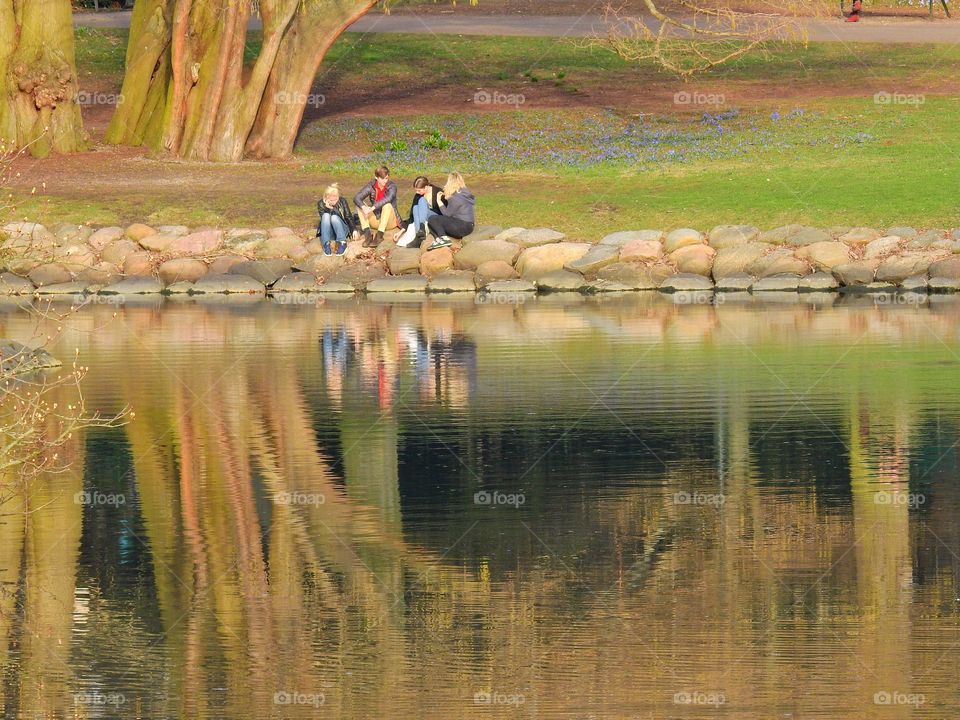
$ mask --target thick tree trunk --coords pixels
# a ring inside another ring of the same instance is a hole
[[[79,105],[71,6],[69,0],[0,0],[0,128],[0,142],[18,148],[28,147],[32,154],[43,157],[52,151],[66,153],[83,149],[86,144]]]
[[[326,51],[344,30],[373,6],[375,0],[261,0],[259,6],[264,26],[261,50],[251,68],[243,65],[251,6],[247,0],[139,0],[134,8],[122,97],[107,133],[107,142],[142,145],[182,158],[231,162],[241,160],[245,154],[278,158],[290,156],[314,78]]]

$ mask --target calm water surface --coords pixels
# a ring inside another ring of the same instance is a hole
[[[84,386],[88,408],[112,413],[131,405],[136,417],[124,427],[86,432],[63,447],[75,471],[42,478],[27,491],[0,488],[0,716],[7,718],[536,718],[947,718],[960,716],[960,497],[957,444],[960,434],[960,303],[944,298],[922,305],[867,299],[681,305],[646,293],[622,299],[532,299],[521,305],[477,305],[472,298],[392,303],[352,300],[301,303],[189,301],[85,307],[65,323],[52,351],[90,367]],[[0,308],[1,335],[27,341],[55,328],[12,307]]]

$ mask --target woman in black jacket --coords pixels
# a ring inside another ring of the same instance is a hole
[[[347,240],[355,230],[353,215],[346,200],[340,196],[339,186],[335,183],[327,187],[322,198],[318,203],[318,210],[320,217],[320,222],[317,229],[317,236],[321,239],[324,255],[332,255],[334,251],[331,245],[333,241],[337,242],[336,254],[340,255],[344,254],[347,244]]]

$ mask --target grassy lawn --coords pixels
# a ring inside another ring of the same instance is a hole
[[[832,225],[960,227],[955,189],[960,186],[960,105],[955,88],[960,46],[858,45],[855,59],[842,43],[787,47],[765,57],[753,56],[685,84],[650,67],[630,65],[607,51],[544,38],[445,37],[347,34],[334,45],[314,87],[327,102],[306,119],[293,162],[219,167],[116,157],[110,150],[88,155],[74,183],[51,172],[43,198],[21,196],[17,213],[47,221],[86,220],[111,223],[151,217],[170,222],[265,225],[275,223],[298,225],[312,222],[313,199],[327,182],[337,179],[345,189],[360,185],[376,164],[387,163],[400,183],[402,203],[409,202],[409,183],[420,171],[436,177],[456,167],[480,196],[480,221],[504,225],[553,225],[573,236],[594,239],[618,228],[692,226],[706,229],[721,222],[749,222],[766,227],[791,222]],[[116,89],[122,76],[125,30],[77,30],[77,49],[82,88]],[[381,86],[411,89],[415,97],[389,103],[354,91],[374,66]],[[493,110],[469,103],[476,92],[522,95],[525,101]],[[675,92],[722,95],[724,103],[696,106],[673,103]],[[914,102],[875,102],[875,92],[915,95]],[[846,80],[854,63],[861,80],[852,92]],[[432,68],[427,78],[420,68],[425,57]],[[162,176],[157,182],[141,181],[141,176]]]

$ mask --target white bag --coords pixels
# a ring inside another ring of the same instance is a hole
[[[414,224],[411,223],[406,229],[402,236],[397,241],[397,246],[402,247],[406,247],[413,241],[416,236],[416,230]]]

